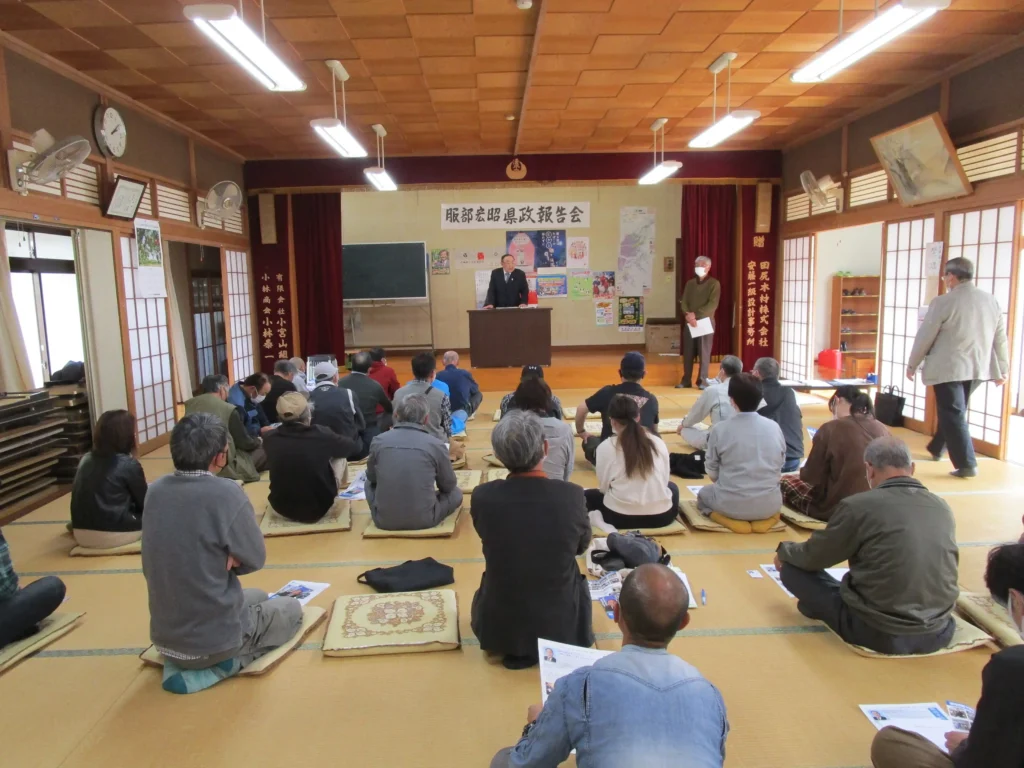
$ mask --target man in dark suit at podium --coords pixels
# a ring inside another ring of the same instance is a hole
[[[529,290],[525,273],[515,267],[515,258],[510,254],[505,254],[501,259],[502,267],[492,271],[483,309],[490,309],[508,307],[527,307]]]

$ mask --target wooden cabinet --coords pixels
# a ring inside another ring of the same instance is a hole
[[[843,378],[859,378],[877,370],[881,297],[881,277],[876,275],[847,277],[837,276],[832,277],[832,296],[830,326],[830,348],[842,350]]]

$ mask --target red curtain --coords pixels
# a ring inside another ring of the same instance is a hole
[[[729,185],[685,185],[683,189],[682,208],[682,262],[677,269],[680,296],[685,282],[694,277],[694,261],[699,255],[707,256],[712,262],[710,274],[721,282],[721,299],[715,315],[715,328],[712,355],[718,357],[733,353],[733,324],[735,271],[734,266],[734,240],[737,187]]]
[[[340,362],[345,354],[343,311],[341,205],[340,192],[292,195],[293,232],[295,251],[299,328],[299,339],[304,355],[334,354]]]

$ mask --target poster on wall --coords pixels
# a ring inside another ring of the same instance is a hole
[[[516,257],[517,265],[522,264],[535,270],[546,268],[566,268],[566,238],[564,230],[530,230],[528,231],[506,231],[506,251]]]
[[[159,222],[145,219],[135,219],[135,246],[132,253],[133,264],[137,269],[135,280],[135,296],[142,298],[165,298],[167,294],[165,281],[164,260]]]
[[[568,272],[568,285],[569,295],[571,299],[577,300],[592,299],[592,272],[588,269],[570,269]]]
[[[450,251],[447,249],[432,249],[430,252],[430,275],[446,275],[450,274],[451,268],[451,262]]]
[[[475,300],[476,309],[483,309],[489,285],[490,279],[490,271],[481,270],[474,273],[475,293]]]
[[[644,332],[644,299],[640,297],[633,297],[619,296],[618,301],[618,331],[623,332]]]
[[[567,277],[564,272],[560,274],[538,274],[537,279],[537,292],[538,298],[562,298],[566,297],[568,292],[567,285]]]
[[[614,303],[614,299],[595,299],[594,302],[596,326],[614,326],[616,321]]]
[[[592,294],[594,299],[605,298],[612,298],[616,296],[616,276],[614,271],[599,271],[597,272],[592,272]]]
[[[477,248],[473,249],[459,249],[451,251],[456,269],[494,269],[501,266],[500,261],[505,252],[499,248]]]
[[[576,228],[590,228],[590,202],[546,202],[542,203],[509,203],[441,204],[441,230],[502,229],[536,227],[543,225]]]
[[[572,268],[589,268],[589,237],[569,237],[567,245],[567,267]]]
[[[655,248],[655,212],[652,208],[624,207],[620,209],[620,234],[617,279],[618,296],[643,296],[649,294],[653,281],[653,264]]]

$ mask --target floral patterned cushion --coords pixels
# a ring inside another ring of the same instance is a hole
[[[327,656],[351,656],[425,652],[457,649],[460,645],[457,600],[455,590],[431,590],[420,592],[391,593],[342,596],[335,601],[323,645],[323,653]]]

